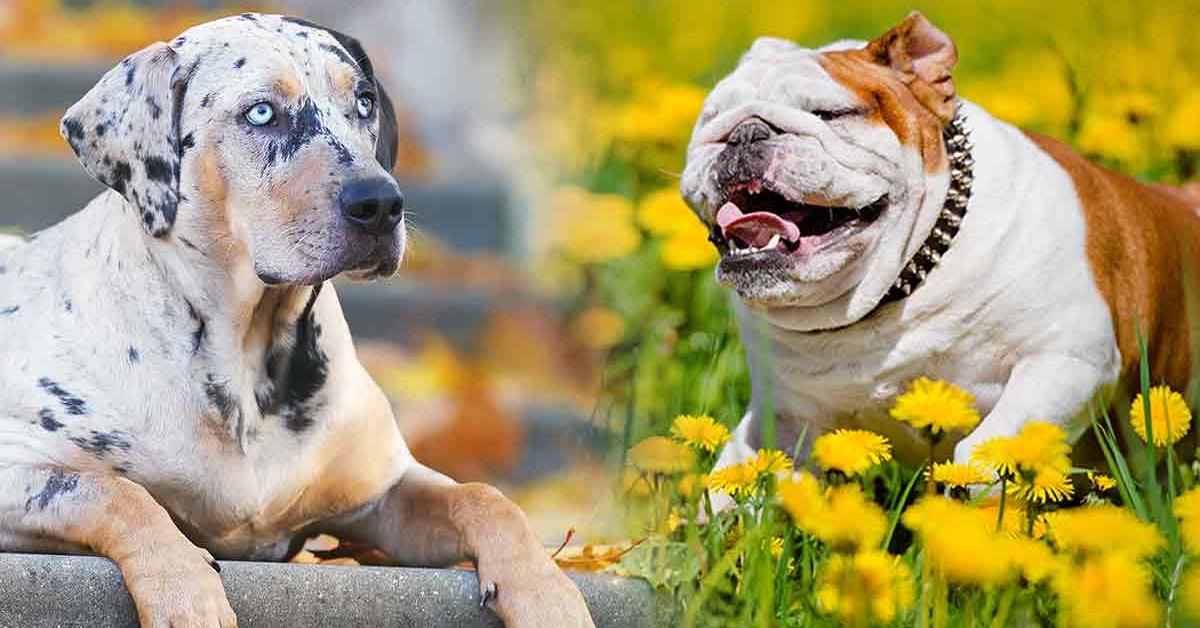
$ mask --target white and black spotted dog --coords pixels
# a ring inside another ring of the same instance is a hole
[[[288,17],[247,14],[194,27],[170,43],[156,43],[128,57],[65,114],[62,132],[89,173],[111,188],[66,221],[25,239],[0,239],[0,550],[92,552],[109,557],[120,567],[144,626],[234,626],[237,621],[226,598],[214,558],[282,559],[303,536],[322,531],[376,545],[402,564],[440,565],[468,559],[477,564],[483,599],[511,626],[591,626],[584,599],[534,538],[521,511],[491,486],[457,483],[415,462],[403,441],[386,398],[358,361],[334,289],[324,282],[340,274],[368,278],[394,273],[405,246],[401,191],[389,174],[398,142],[390,103],[374,76],[369,58],[353,38]]]

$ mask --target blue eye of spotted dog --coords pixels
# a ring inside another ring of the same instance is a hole
[[[254,126],[264,126],[270,124],[275,118],[275,112],[273,106],[269,103],[265,102],[261,102],[254,105],[243,114],[248,122]]]
[[[375,106],[375,101],[372,94],[365,92],[358,96],[356,104],[357,108],[357,112],[360,118],[367,119],[371,117]]]

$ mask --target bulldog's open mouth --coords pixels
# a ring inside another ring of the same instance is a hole
[[[797,257],[806,256],[846,237],[878,219],[887,205],[887,195],[862,208],[826,206],[790,200],[783,195],[764,186],[760,180],[735,186],[727,195],[727,201],[716,213],[712,239],[724,258],[741,257],[777,252]]]

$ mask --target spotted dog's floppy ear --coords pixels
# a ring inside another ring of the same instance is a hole
[[[390,173],[396,164],[399,141],[398,125],[393,104],[386,91],[376,76],[371,60],[360,42],[355,38],[330,28],[299,18],[288,17],[283,20],[327,32],[343,47],[353,61],[376,87],[378,94],[378,110],[380,118],[379,135],[376,145],[376,159]]]
[[[177,53],[166,44],[159,41],[131,55],[105,74],[89,92],[66,112],[59,129],[87,171],[97,180],[121,194],[137,212],[147,231],[160,238],[169,232],[174,221],[180,197],[179,176],[182,147],[179,136],[179,117],[188,74],[181,66]]]

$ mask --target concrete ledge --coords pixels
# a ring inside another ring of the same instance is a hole
[[[242,627],[322,627],[337,626],[490,627],[502,625],[493,613],[478,609],[478,585],[474,572],[457,570],[319,565],[221,561],[224,586]],[[113,562],[98,557],[0,554],[0,626],[89,626],[137,626],[134,605]],[[647,628],[669,624],[671,611],[646,582],[602,574],[570,573],[586,599],[598,628]]]

